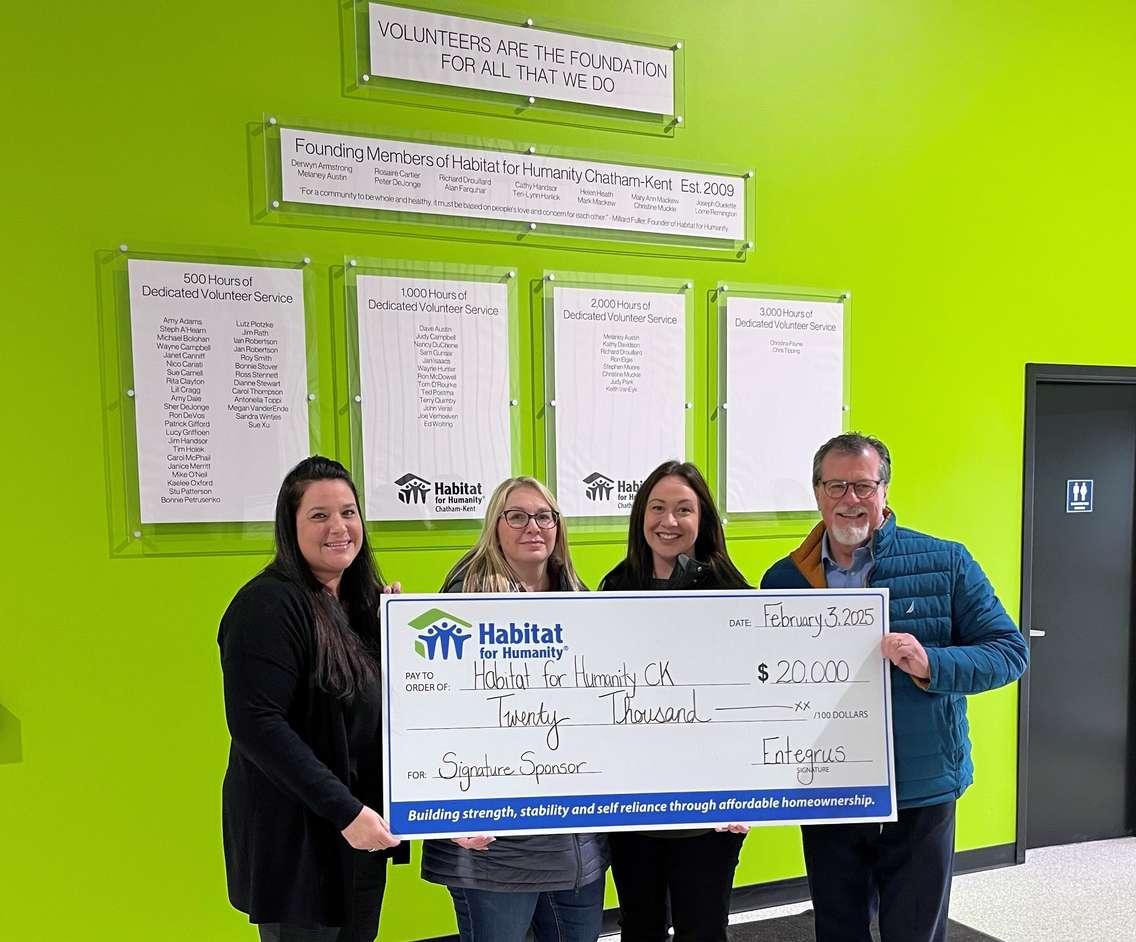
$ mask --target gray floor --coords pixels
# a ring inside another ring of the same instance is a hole
[[[951,919],[991,935],[1004,942],[1136,942],[1136,837],[1115,840],[1029,850],[1025,864],[956,877],[953,884],[950,913]],[[811,907],[808,902],[735,915],[731,923],[746,922],[799,912]]]
[[[953,919],[1009,942],[1105,942],[1136,939],[1136,837],[1030,850],[1023,865],[958,877],[954,882],[950,914]]]

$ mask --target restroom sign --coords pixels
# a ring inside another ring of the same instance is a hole
[[[1093,511],[1093,479],[1075,479],[1067,481],[1066,513],[1085,513]]]

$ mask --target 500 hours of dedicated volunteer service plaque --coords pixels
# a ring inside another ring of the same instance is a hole
[[[590,830],[672,828],[733,823],[773,824],[895,820],[889,665],[879,651],[888,626],[887,590],[814,590],[801,592],[458,594],[384,597],[383,616],[385,812],[395,835],[416,838]]]

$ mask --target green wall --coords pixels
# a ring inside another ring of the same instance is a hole
[[[341,95],[339,14],[332,0],[22,5],[5,9],[3,187],[5,284],[0,334],[4,363],[5,612],[0,638],[0,936],[23,940],[240,940],[251,934],[225,901],[219,827],[219,787],[227,748],[214,637],[218,618],[235,590],[264,562],[263,557],[110,558],[95,253],[128,241],[313,256],[321,315],[328,316],[329,270],[348,254],[516,266],[526,286],[546,268],[695,278],[702,343],[707,329],[706,292],[718,279],[852,289],[852,421],[889,441],[896,460],[892,501],[901,522],[966,541],[1012,611],[1018,603],[1023,364],[1030,361],[1131,365],[1136,359],[1127,277],[1136,234],[1134,130],[1136,11],[1127,0],[1073,6],[1065,2],[921,2],[598,0],[535,4],[521,11],[682,37],[687,45],[686,125],[671,139],[389,105]],[[685,158],[758,168],[757,251],[743,262],[545,248],[252,224],[246,126],[269,110],[326,124],[479,135],[644,157]],[[972,699],[977,781],[960,807],[959,848],[1000,845],[1014,840],[1016,687]],[[385,939],[414,940],[452,929],[447,895],[401,867],[391,879]],[[749,883],[797,876],[803,871],[794,830],[762,828],[749,836],[738,881]],[[434,588],[455,550],[381,551],[380,564],[411,591]],[[790,547],[790,539],[733,537],[734,557],[753,578]],[[592,582],[620,555],[611,540],[581,543],[576,560]]]

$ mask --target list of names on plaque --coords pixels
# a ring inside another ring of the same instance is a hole
[[[286,471],[308,451],[307,386],[302,272],[290,269],[202,263],[131,259],[128,266],[138,452],[140,509],[142,523],[263,521],[272,519],[276,492]]]
[[[456,328],[445,325],[420,325],[414,337],[417,395],[420,419],[424,428],[453,429],[459,420],[457,407],[460,388],[459,364],[457,358],[459,343]]]

